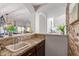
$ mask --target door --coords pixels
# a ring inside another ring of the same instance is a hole
[[[47,31],[47,21],[46,17],[42,12],[39,16],[39,32],[44,33],[48,32]]]

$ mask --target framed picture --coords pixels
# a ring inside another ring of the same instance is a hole
[[[70,18],[69,20],[69,24],[71,24],[76,21],[78,20],[78,4],[77,3],[74,3],[70,4],[69,10],[69,14]]]

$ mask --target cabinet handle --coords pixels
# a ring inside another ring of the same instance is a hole
[[[42,47],[42,44],[39,46]]]
[[[28,56],[29,56],[33,53],[29,53]]]

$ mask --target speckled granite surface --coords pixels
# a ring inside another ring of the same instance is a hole
[[[0,43],[4,45],[2,46],[5,46],[13,44],[20,42],[25,42],[31,44],[26,48],[24,48],[16,52],[13,52],[7,49],[6,48],[0,51],[0,55],[3,56],[18,56],[22,55],[22,54],[30,49],[42,41],[46,39],[45,38],[43,35],[39,34],[28,34],[30,35],[25,34],[23,35],[22,35],[11,37],[4,38],[2,39],[1,37]],[[19,38],[18,40],[16,39]],[[17,42],[12,42],[15,41]],[[20,40],[20,38],[21,38],[21,39]],[[14,40],[13,41],[13,39],[14,39]]]

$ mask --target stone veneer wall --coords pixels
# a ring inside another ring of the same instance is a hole
[[[69,54],[72,55],[79,55],[79,37],[78,36],[79,34],[77,33],[77,29],[79,29],[79,22],[75,23],[75,24],[70,26],[69,37]]]
[[[74,22],[70,24],[69,23],[70,17],[69,10],[70,6],[69,8],[70,4],[67,4],[66,14],[67,18],[66,16],[67,25],[68,30],[67,28],[68,31],[67,34],[68,32],[68,55],[75,56],[79,56],[79,17],[78,16],[78,20],[77,20]],[[79,15],[79,10],[79,8],[78,9],[78,14]],[[78,6],[79,7],[79,3]]]

